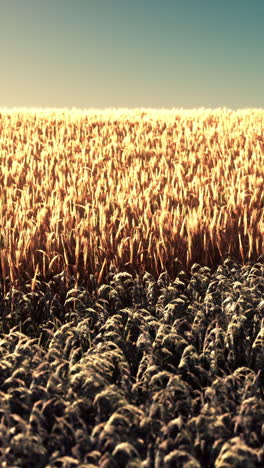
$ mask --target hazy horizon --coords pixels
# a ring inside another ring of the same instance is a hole
[[[0,2],[0,35],[2,44],[1,69],[0,108],[105,110],[110,109],[208,109],[225,108],[233,110],[246,109],[260,109],[264,107],[263,79],[264,75],[263,45],[264,41],[264,30],[262,26],[264,15],[264,3],[257,0],[235,2],[231,4],[226,0],[214,3],[208,0],[194,1],[160,0],[121,0],[55,0],[33,0]]]

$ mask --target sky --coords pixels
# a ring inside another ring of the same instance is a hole
[[[0,107],[88,108],[181,108],[190,109],[203,107],[208,108],[226,107],[233,109],[264,107],[264,0],[258,0],[0,0]]]

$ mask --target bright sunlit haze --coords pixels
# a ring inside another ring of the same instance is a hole
[[[262,108],[264,103],[263,83],[264,69],[263,51],[264,35],[263,23],[264,15],[264,2],[257,0],[226,1],[190,0],[186,2],[178,0],[97,0],[24,0],[0,1],[1,72],[0,107],[71,108],[179,108],[190,109],[200,107],[210,108],[225,107],[233,109],[246,108]]]

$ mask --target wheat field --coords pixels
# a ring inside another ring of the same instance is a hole
[[[147,271],[155,276],[165,270],[172,276],[180,269],[188,270],[194,262],[211,267],[220,263],[229,255],[244,263],[263,254],[264,210],[263,178],[264,172],[264,110],[256,109],[234,111],[221,108],[213,110],[202,109],[192,110],[111,109],[107,110],[5,109],[0,110],[0,185],[1,279],[6,284],[15,284],[39,276],[46,278],[63,270],[75,276],[77,284],[93,275],[100,285],[110,269],[142,274]]]
[[[263,180],[264,157],[263,110],[231,111],[227,109],[186,111],[182,110],[51,110],[3,109],[0,113],[0,312],[0,466],[4,468],[64,468],[68,467],[91,468],[170,468],[175,467],[214,468],[264,467],[263,395],[264,369],[264,261],[263,249],[264,213]]]

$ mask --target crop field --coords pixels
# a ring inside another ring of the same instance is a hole
[[[1,276],[4,281],[15,283],[38,274],[45,278],[64,269],[75,276],[77,283],[93,274],[100,285],[112,266],[119,270],[142,274],[146,271],[156,276],[166,269],[172,277],[180,269],[188,270],[194,262],[213,267],[229,255],[241,260],[255,259],[263,253],[264,212],[263,177],[264,158],[263,111],[257,110],[235,112],[221,109],[214,111],[112,111],[92,112],[78,111],[0,112],[0,135],[1,169],[0,176]]]
[[[247,468],[264,467],[264,110],[256,109],[233,111],[226,109],[206,110],[82,110],[1,109],[0,114],[0,466],[4,468]]]

